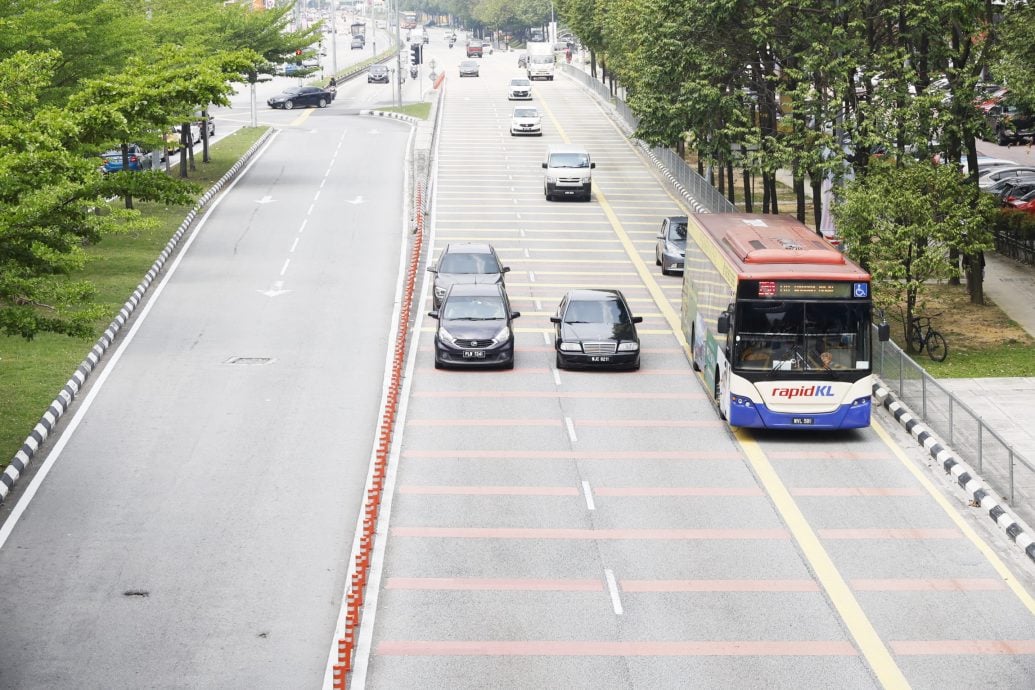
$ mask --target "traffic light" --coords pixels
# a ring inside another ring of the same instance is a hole
[[[411,47],[411,56],[410,65],[418,65],[422,63],[422,50],[423,46],[420,44],[412,44]]]

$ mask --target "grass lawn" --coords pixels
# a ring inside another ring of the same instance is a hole
[[[60,335],[42,334],[31,341],[0,335],[0,467],[5,466],[50,404],[139,283],[191,208],[135,202],[135,206],[144,214],[159,220],[158,228],[145,232],[108,237],[88,250],[90,260],[82,272],[71,278],[90,281],[97,289],[92,303],[106,307],[107,316],[97,321],[95,335],[83,340]],[[206,189],[226,173],[267,128],[246,128],[212,145],[210,163],[201,163],[200,146],[196,151],[196,170],[189,173],[189,178]],[[178,174],[178,167],[173,167],[169,174]]]
[[[419,119],[426,120],[430,114],[431,102],[406,104],[399,107],[394,106],[378,108],[378,110],[389,112],[395,112],[414,117]]]

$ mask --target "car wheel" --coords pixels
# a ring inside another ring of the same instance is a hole
[[[283,104],[283,108],[286,110],[292,110],[294,106],[294,104],[292,100],[288,100]]]
[[[321,98],[318,102],[318,106],[319,108],[323,108],[327,107],[328,103],[325,99]]]
[[[656,248],[656,265],[659,266],[663,266],[662,262],[660,258],[660,254],[658,253]]]

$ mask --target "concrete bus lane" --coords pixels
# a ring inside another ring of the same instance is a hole
[[[7,687],[315,687],[322,681],[328,639],[333,633],[375,432],[405,224],[403,159],[410,129],[400,123],[311,111],[306,128],[280,131],[198,227],[84,401],[37,478],[38,490],[21,513],[0,552],[0,570],[18,592],[6,600],[0,643],[0,685]]]
[[[512,139],[506,134],[508,105],[500,87],[514,70],[486,58],[480,79],[451,80],[445,97],[435,190],[433,255],[449,241],[490,241],[510,267],[508,292],[523,315],[517,322],[517,365],[514,372],[458,372],[433,370],[431,322],[425,318],[419,337],[376,609],[365,614],[354,682],[369,687],[676,687],[693,678],[696,686],[824,686],[833,678],[844,687],[949,687],[979,667],[1004,687],[1030,687],[1035,634],[1029,594],[1030,571],[1011,573],[981,539],[956,522],[959,510],[927,489],[893,440],[876,429],[844,434],[731,434],[693,375],[673,326],[678,327],[679,280],[661,276],[653,261],[654,236],[662,216],[687,212],[580,88],[564,80],[535,83],[536,104],[547,111],[543,139]],[[550,317],[564,291],[577,286],[620,287],[642,315],[643,368],[637,373],[558,372],[554,368]],[[546,203],[539,164],[547,143],[585,144],[595,159],[593,203]]]

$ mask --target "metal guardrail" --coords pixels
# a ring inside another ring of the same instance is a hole
[[[1035,265],[1035,237],[1025,235],[1021,233],[1001,232],[996,232],[994,236],[995,251],[1001,255],[1028,265]]]
[[[876,349],[872,370],[926,425],[952,447],[958,457],[979,472],[982,479],[1003,496],[1022,519],[1030,523],[1035,522],[1035,464],[1015,450],[1012,445],[986,424],[977,413],[943,386],[892,341],[877,343],[875,336]]]
[[[661,164],[686,191],[706,209],[713,213],[730,213],[738,210],[729,200],[690,166],[673,149],[662,147],[652,147],[640,142],[646,148],[651,151]],[[561,67],[565,73],[614,106],[619,116],[632,132],[638,127],[638,119],[622,98],[612,96],[607,86],[583,70],[564,63]]]

